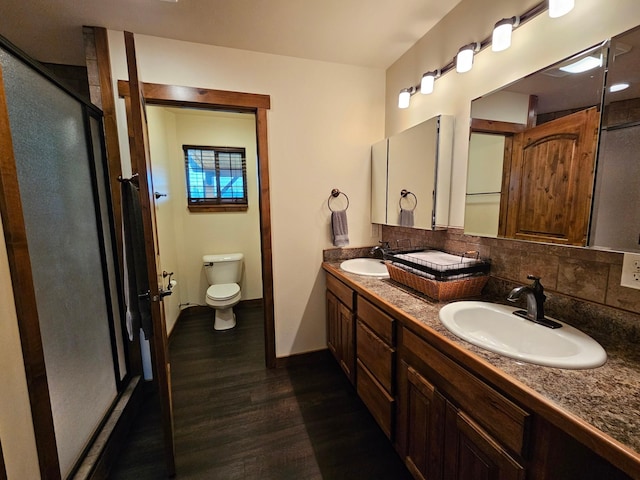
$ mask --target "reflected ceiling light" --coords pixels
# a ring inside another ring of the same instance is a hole
[[[603,55],[598,56],[588,56],[584,57],[577,61],[567,65],[560,67],[559,66],[559,70],[572,74],[585,72],[592,69],[601,67],[603,63]]]
[[[460,49],[456,57],[456,72],[461,73],[467,72],[472,69],[473,63],[474,54],[480,50],[480,43],[475,42],[460,48]]]
[[[611,85],[608,90],[612,93],[618,92],[626,89],[629,88],[630,84],[626,82],[620,82],[622,83],[618,83]]]
[[[405,88],[400,91],[398,99],[398,108],[404,109],[409,107],[411,95],[416,92],[415,91],[415,87],[411,86],[413,87],[407,88]]]
[[[570,12],[574,7],[574,0],[549,0],[549,8],[548,12],[550,18],[557,18],[562,16]]]
[[[441,75],[441,72],[438,68],[438,70],[427,72],[422,76],[420,87],[420,92],[423,94],[430,94],[433,92],[434,88],[435,79]]]
[[[510,18],[506,18],[501,20],[495,24],[492,36],[492,51],[499,52],[508,49],[511,44],[512,30],[518,26],[520,22],[520,17],[515,16]]]

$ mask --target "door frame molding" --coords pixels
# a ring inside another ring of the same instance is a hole
[[[195,108],[213,110],[221,110],[254,113],[256,117],[256,134],[257,144],[261,247],[261,257],[263,296],[265,351],[265,363],[268,368],[276,368],[272,254],[270,203],[270,189],[268,151],[267,109],[270,109],[270,96],[266,95],[229,91],[142,82],[142,89],[146,104],[185,108]],[[118,94],[128,102],[130,97],[128,81],[118,80]]]

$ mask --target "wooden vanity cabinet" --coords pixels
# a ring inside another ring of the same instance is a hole
[[[355,384],[356,373],[355,368],[355,324],[356,292],[332,275],[327,275],[326,279],[327,289],[326,293],[327,313],[327,346],[351,382]]]
[[[389,439],[393,438],[395,414],[395,324],[395,320],[363,297],[358,297],[356,340],[357,373],[356,380],[357,392]]]
[[[413,475],[418,479],[475,480],[480,478],[488,480],[520,480],[525,478],[524,460],[530,415],[518,406],[470,373],[409,330],[402,328],[399,341],[400,361],[398,371],[398,419],[396,447]]]

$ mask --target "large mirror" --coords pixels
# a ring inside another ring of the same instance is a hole
[[[585,245],[629,251],[639,251],[640,217],[640,167],[633,154],[640,146],[640,28],[622,34],[496,91],[474,100],[471,106],[471,124],[465,219],[465,233],[483,236],[511,238],[571,245]],[[623,91],[613,85],[629,83]]]
[[[426,229],[446,228],[448,224],[452,150],[453,144],[453,117],[440,115],[401,132],[373,145],[372,150],[372,188],[371,215],[372,223],[377,223]]]
[[[640,163],[637,156],[640,151],[640,26],[632,30],[612,38],[608,65],[607,84],[604,99],[593,208],[589,239],[589,246],[605,247],[618,250],[640,252]]]
[[[492,93],[471,101],[471,127],[465,214],[465,233],[574,245],[586,245],[595,168],[595,162],[607,47],[606,43],[591,48]]]

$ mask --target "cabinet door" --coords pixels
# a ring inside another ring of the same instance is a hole
[[[525,476],[524,468],[519,464],[485,431],[470,418],[447,401],[446,406],[446,416],[445,461],[444,472],[446,480],[523,480]]]
[[[520,239],[576,245],[585,245],[590,211],[591,192],[593,181],[599,115],[594,107],[540,125],[515,135],[509,182],[506,237]]]
[[[412,368],[403,363],[402,368],[406,369],[407,387],[407,392],[405,400],[406,417],[406,454],[405,463],[415,478],[428,480],[442,479],[443,450],[445,410],[446,401],[433,385]]]
[[[343,369],[353,384],[355,381],[355,358],[354,316],[352,311],[339,301],[338,304],[339,330],[339,338],[340,364]]]
[[[336,296],[329,291],[326,292],[327,322],[327,346],[338,362],[340,361],[337,349],[338,343],[339,326],[338,307],[339,302]]]

